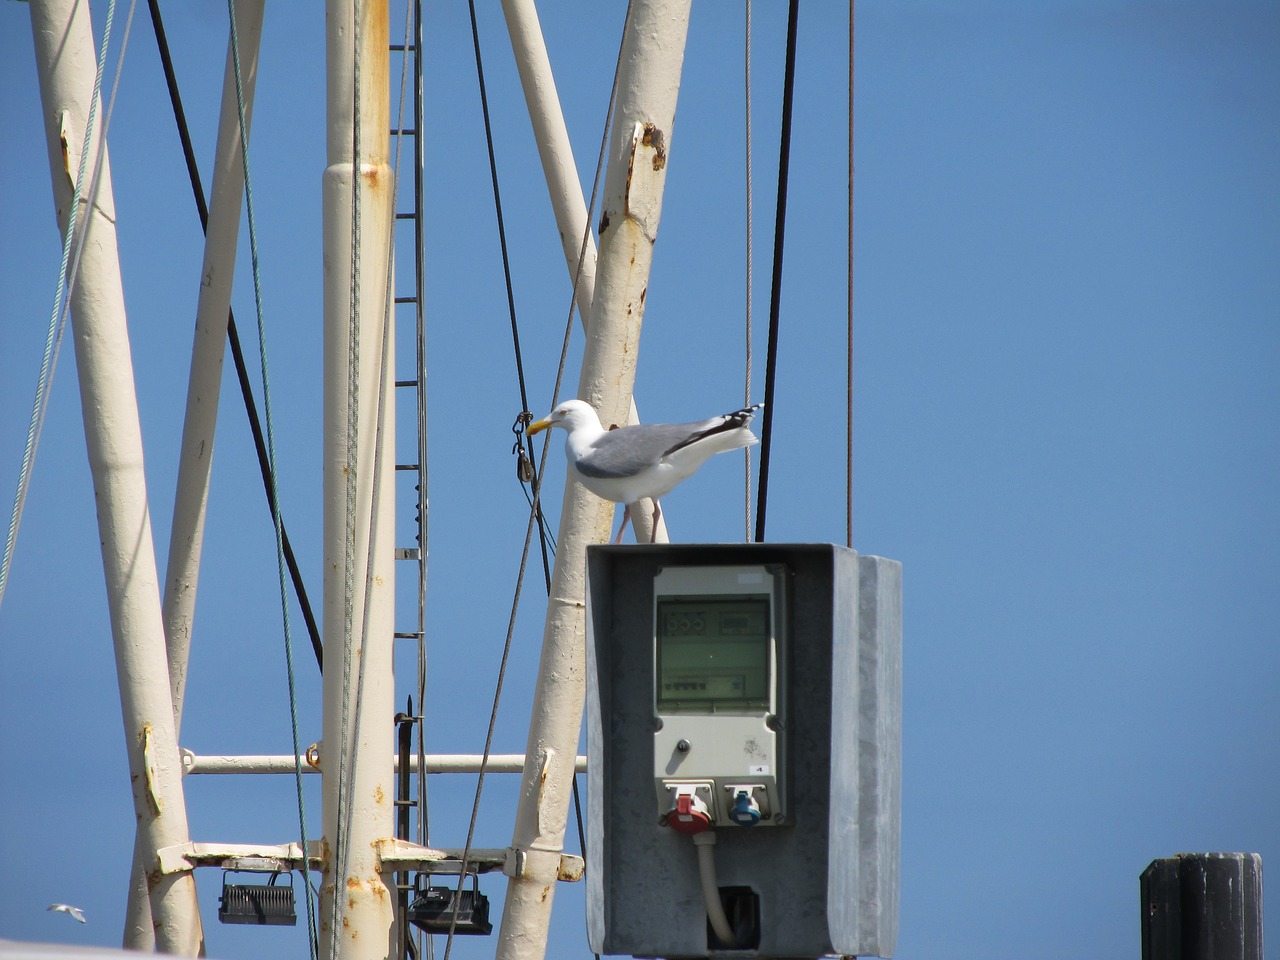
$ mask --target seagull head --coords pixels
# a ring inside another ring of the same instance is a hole
[[[602,428],[597,413],[591,405],[579,399],[569,399],[557,405],[554,410],[545,417],[531,424],[527,432],[531,436],[549,428],[559,426],[572,433],[579,428],[588,428],[598,433]]]

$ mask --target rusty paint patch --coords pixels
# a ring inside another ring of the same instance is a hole
[[[350,876],[346,881],[347,887],[353,889],[361,887],[362,882],[357,876]]]
[[[633,129],[631,148],[628,155],[625,196],[630,197],[631,186],[634,169],[634,163],[638,142],[641,138],[640,125],[637,123]]]
[[[147,722],[142,725],[140,732],[140,738],[142,749],[143,775],[145,776],[145,794],[147,802],[153,816],[160,817],[162,809],[162,804],[156,789],[157,769],[153,746],[154,727],[151,723]]]
[[[562,855],[556,877],[560,881],[573,882],[580,881],[585,873],[585,864],[582,859],[571,855]]]
[[[610,224],[610,219],[607,209],[602,214],[598,230],[599,235],[603,236],[603,235],[607,230]]]
[[[70,114],[65,110],[60,112],[59,121],[59,136],[64,170],[68,183],[74,191],[76,171],[72,172],[73,161],[71,150]],[[78,168],[78,161],[74,163]]]
[[[374,795],[375,803],[382,805],[386,803],[384,792],[381,785],[378,785],[375,789]]]
[[[551,886],[547,885],[549,886],[544,886],[540,899],[544,904],[547,900],[551,892]]]
[[[652,162],[653,169],[656,173],[665,167],[667,158],[664,133],[652,123],[645,123],[642,139],[642,143],[654,149],[655,153]]]

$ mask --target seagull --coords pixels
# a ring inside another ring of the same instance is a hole
[[[67,904],[56,903],[50,905],[47,909],[51,911],[66,913],[80,923],[88,923],[81,909]]]
[[[560,427],[568,431],[565,448],[571,474],[598,498],[626,505],[615,544],[620,542],[630,515],[629,505],[647,497],[653,502],[655,528],[661,512],[657,499],[694,474],[701,465],[714,454],[750,446],[759,441],[747,426],[763,404],[757,404],[731,413],[701,421],[675,424],[636,424],[605,431],[594,408],[582,399],[570,399],[559,404],[550,414],[528,426],[530,436],[552,427]]]

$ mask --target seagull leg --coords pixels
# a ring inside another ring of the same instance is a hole
[[[624,511],[620,527],[616,537],[613,542],[615,544],[620,544],[622,541],[623,534],[630,518],[629,505],[624,504]]]
[[[650,498],[653,505],[653,512],[650,543],[656,543],[656,536],[661,516],[661,511],[659,501],[655,498]]]

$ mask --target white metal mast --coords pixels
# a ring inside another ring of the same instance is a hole
[[[325,866],[321,897],[320,952],[342,960],[379,960],[390,955],[394,899],[380,870],[376,841],[394,836],[393,716],[394,486],[394,366],[390,343],[382,343],[389,277],[388,248],[393,212],[393,176],[389,161],[388,14],[386,0],[328,0],[326,7],[327,63],[327,165],[323,174],[324,292],[324,524],[323,819]],[[349,361],[356,347],[359,361],[349,389]],[[389,352],[385,375],[382,366],[384,348]],[[386,439],[378,450],[379,424]]]
[[[100,109],[88,153],[76,232],[85,238],[77,277],[69,296],[87,450],[94,488],[135,811],[143,848],[148,852],[149,896],[157,945],[164,952],[195,956],[201,947],[202,932],[194,878],[189,869],[163,874],[154,868],[157,849],[188,842],[188,827],[167,662],[158,580],[146,492],[141,435],[116,241],[114,200],[107,152],[103,150],[96,202],[90,203],[103,120]],[[68,228],[73,192],[92,98],[95,58],[88,4],[71,0],[35,0],[30,5],[57,218],[64,235]]]
[[[667,158],[681,74],[691,0],[634,0],[624,39],[606,177],[597,276],[578,395],[595,406],[604,422],[624,422],[631,399],[645,293],[660,214]],[[609,539],[612,507],[572,482],[566,489],[520,797],[512,844],[523,867],[509,882],[497,954],[498,960],[526,960],[543,957],[568,811],[586,687],[584,603],[586,546]]]

